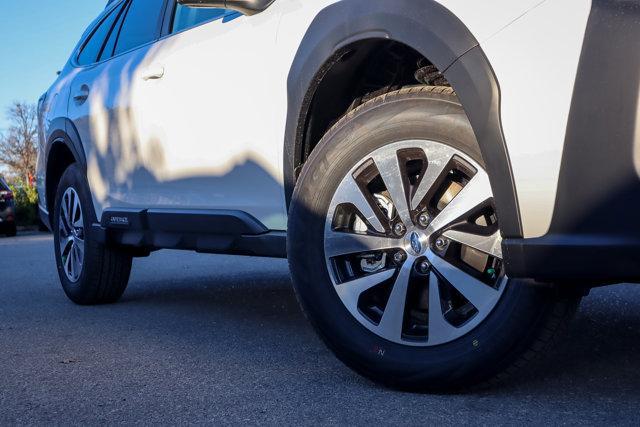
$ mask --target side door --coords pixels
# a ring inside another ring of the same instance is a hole
[[[68,114],[76,129],[83,144],[87,160],[87,175],[99,219],[104,208],[112,206],[141,206],[156,201],[146,196],[145,187],[156,185],[154,179],[141,164],[138,129],[133,119],[132,90],[137,79],[142,79],[145,73],[144,64],[161,32],[167,0],[121,0],[104,17],[73,59],[77,71],[71,86]]]
[[[287,227],[282,174],[282,137],[279,133],[274,114],[286,110],[284,85],[286,77],[274,76],[273,69],[277,32],[280,15],[270,9],[255,16],[244,16],[231,10],[192,8],[180,5],[174,0],[170,0],[165,21],[164,34],[145,61],[144,66],[152,72],[145,78],[135,80],[132,87],[133,120],[139,135],[139,153],[144,172],[154,178],[146,187],[148,197],[157,207],[241,210],[254,216],[269,228],[277,230]],[[134,186],[138,185],[141,175],[134,177]]]

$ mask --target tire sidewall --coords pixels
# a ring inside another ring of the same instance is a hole
[[[328,346],[348,365],[365,375],[395,386],[429,388],[431,383],[441,389],[444,383],[454,387],[470,380],[477,381],[494,375],[516,349],[527,344],[528,336],[542,317],[544,295],[511,279],[494,310],[471,332],[449,343],[430,347],[414,347],[397,344],[380,337],[363,326],[348,311],[336,293],[327,270],[324,253],[324,230],[327,212],[332,198],[343,177],[358,163],[375,150],[394,142],[410,140],[429,140],[443,143],[466,153],[480,164],[484,164],[471,127],[462,108],[453,96],[410,95],[364,108],[340,123],[329,132],[314,151],[305,166],[293,195],[289,219],[289,237],[288,250],[294,286],[304,310]]]

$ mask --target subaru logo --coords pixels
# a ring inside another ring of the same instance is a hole
[[[417,232],[413,231],[410,235],[410,243],[413,250],[416,254],[420,254],[422,251],[422,245],[420,239],[420,237]]]

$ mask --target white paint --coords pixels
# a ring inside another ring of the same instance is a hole
[[[494,69],[501,88],[502,101],[501,112],[505,137],[512,165],[520,207],[525,237],[540,237],[548,232],[554,209],[567,124],[579,60],[591,4],[591,0],[550,0],[530,11],[526,16],[482,44],[483,49]]]
[[[484,0],[480,1],[460,0],[436,0],[456,15],[472,33],[477,40],[481,43],[509,25],[535,7],[547,0]]]

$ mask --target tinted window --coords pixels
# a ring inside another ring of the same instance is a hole
[[[113,27],[110,34],[108,39],[102,50],[99,60],[101,61],[109,58],[113,56],[114,51],[117,39],[120,33],[120,29],[125,16],[126,15],[127,3],[125,2],[123,6],[119,9],[117,21]]]
[[[130,6],[126,16],[118,38],[114,54],[118,54],[155,40],[157,37],[163,10],[164,0],[133,0]]]
[[[200,24],[206,22],[222,18],[227,12],[227,10],[220,8],[196,8],[188,7],[178,4],[177,3],[175,11],[172,28],[172,33],[174,33]]]
[[[107,38],[118,16],[118,13],[122,7],[118,7],[107,15],[94,31],[85,44],[78,58],[78,63],[81,65],[87,65],[96,62],[106,38]]]

